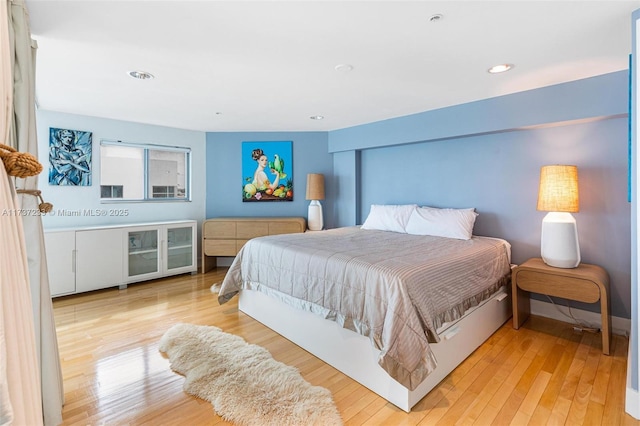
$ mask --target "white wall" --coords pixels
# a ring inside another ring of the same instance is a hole
[[[100,118],[38,110],[37,121],[39,159],[44,167],[39,183],[44,199],[54,205],[52,213],[46,214],[43,219],[44,230],[85,226],[125,224],[184,219],[196,220],[200,223],[205,217],[206,185],[206,134],[202,132],[192,131]],[[129,142],[188,147],[192,149],[192,177],[191,184],[192,202],[169,202],[165,201],[100,203],[100,143],[101,139],[118,140]],[[48,180],[49,127],[92,132],[92,185],[84,187],[49,185]]]

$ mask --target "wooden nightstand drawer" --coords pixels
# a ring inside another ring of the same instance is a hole
[[[587,303],[594,303],[600,301],[600,291],[597,285],[591,281],[583,279],[563,276],[562,277],[534,271],[522,270],[517,272],[518,287],[526,291],[535,292]]]

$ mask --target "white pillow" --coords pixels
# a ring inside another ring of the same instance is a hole
[[[464,209],[455,209],[447,208],[443,209],[428,207],[419,207],[414,210],[411,215],[405,229],[408,234],[417,235],[429,235],[467,240],[471,238],[475,221],[478,215],[474,208]]]
[[[405,205],[377,205],[373,204],[371,207],[370,212],[361,229],[378,230],[406,233],[405,228],[412,213],[417,208],[417,204]]]

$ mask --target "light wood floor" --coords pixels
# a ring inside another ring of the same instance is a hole
[[[125,290],[111,289],[53,300],[65,388],[64,425],[203,425],[226,424],[212,409],[210,404],[185,394],[182,389],[184,378],[170,370],[168,361],[158,351],[158,340],[170,326],[178,322],[213,325],[267,348],[277,360],[298,368],[308,382],[329,388],[346,425],[454,425],[488,425],[492,424],[535,425],[640,425],[638,421],[624,413],[627,337],[613,336],[611,356],[602,356],[600,334],[576,334],[569,324],[533,316],[520,330],[514,330],[509,321],[407,414],[313,356],[237,310],[237,298],[221,307],[209,289],[211,284],[221,281],[226,269],[220,268],[206,274],[186,275],[150,282],[131,285]]]

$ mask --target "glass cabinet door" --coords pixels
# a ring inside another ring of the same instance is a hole
[[[128,232],[127,240],[128,244],[128,276],[132,277],[145,274],[159,273],[160,271],[158,236],[158,229],[138,230],[132,230]]]
[[[192,226],[182,226],[180,227],[171,227],[167,228],[167,261],[166,266],[167,270],[172,270],[180,268],[189,267],[193,266],[194,251],[193,228]]]

